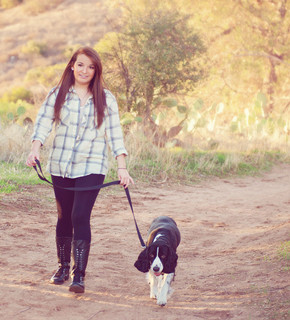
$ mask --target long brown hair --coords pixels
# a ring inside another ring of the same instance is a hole
[[[68,92],[71,87],[75,82],[75,78],[72,69],[77,58],[79,54],[83,54],[90,58],[95,68],[95,72],[94,76],[89,85],[89,89],[93,95],[94,108],[95,118],[97,115],[97,127],[99,128],[103,122],[104,116],[104,112],[106,105],[106,99],[104,89],[104,83],[102,75],[102,66],[100,58],[97,52],[93,49],[89,47],[81,47],[73,54],[65,69],[59,82],[55,90],[59,87],[59,91],[56,98],[54,109],[54,120],[58,123],[60,120],[60,115],[61,109],[65,101],[66,96]]]

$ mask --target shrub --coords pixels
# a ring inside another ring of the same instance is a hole
[[[19,120],[23,120],[24,115],[27,111],[32,109],[33,105],[30,104],[25,101],[19,100],[16,102],[5,102],[0,100],[0,122],[4,124],[13,123],[17,122]]]
[[[31,14],[36,15],[40,13],[44,12],[53,8],[57,6],[64,1],[62,0],[40,0],[42,1],[36,0],[26,0],[25,3],[25,5],[26,11],[30,13]]]
[[[14,7],[18,5],[24,1],[22,0],[0,0],[0,6],[5,9],[13,8]]]
[[[22,100],[28,102],[28,103],[32,103],[33,101],[33,95],[31,91],[26,89],[27,88],[19,87],[15,87],[8,92],[6,93],[2,96],[0,101],[9,102],[17,102],[18,100]]]
[[[21,49],[22,53],[29,55],[45,55],[45,53],[47,49],[47,45],[43,42],[38,42],[33,40],[29,40]]]
[[[73,44],[75,45],[70,45],[66,47],[63,53],[66,59],[70,59],[73,53],[80,47],[82,46],[79,44]]]
[[[50,88],[55,85],[56,85],[61,76],[61,75],[64,70],[66,64],[57,64],[57,65],[45,67],[37,67],[28,71],[25,77],[25,81],[30,83],[34,83],[40,84],[48,88]]]

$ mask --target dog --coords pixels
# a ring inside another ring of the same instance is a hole
[[[147,273],[147,277],[150,287],[150,298],[157,299],[157,305],[165,306],[170,293],[172,292],[171,285],[175,275],[175,269],[177,265],[178,256],[176,250],[180,242],[181,238],[180,232],[175,221],[171,218],[166,216],[161,216],[155,219],[154,219],[148,231],[148,236],[145,249],[140,253],[137,260],[134,265],[138,270],[144,273]]]

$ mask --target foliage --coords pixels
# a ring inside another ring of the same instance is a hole
[[[289,146],[282,133],[277,125],[277,121],[273,118],[273,132],[263,132],[255,135],[254,128],[246,127],[237,133],[230,130],[230,123],[221,125],[219,117],[224,111],[220,104],[208,108],[202,100],[197,100],[192,104],[195,112],[200,114],[198,121],[188,134],[191,139],[188,144],[186,132],[182,132],[185,140],[181,143],[167,143],[165,148],[152,144],[154,137],[146,137],[143,131],[137,126],[128,128],[124,127],[125,131],[125,142],[129,155],[127,162],[130,172],[141,181],[181,181],[189,183],[210,175],[218,176],[231,175],[253,175],[279,161],[290,161]],[[7,119],[7,111],[11,110],[12,101],[7,109],[0,108],[7,120],[2,122],[0,129],[0,161],[16,164],[24,163],[30,146],[31,128],[19,125],[19,121],[15,123],[17,117],[23,117],[23,112],[28,107],[17,109],[17,103],[14,103],[15,110],[11,119]],[[41,160],[44,168],[47,161],[53,136],[51,135],[42,149]],[[111,158],[108,179],[116,179],[116,160]],[[169,111],[177,110],[178,106],[174,100],[168,100]],[[216,114],[216,124],[210,127],[213,131],[209,131],[210,120]],[[5,179],[6,190],[12,183]],[[279,145],[276,141],[272,142],[273,136],[278,138]],[[161,115],[157,115],[156,122],[161,121]],[[5,176],[1,171],[0,175],[4,180]],[[263,100],[262,95],[257,96]],[[252,136],[251,140],[247,134]]]
[[[40,42],[32,40],[31,40],[26,43],[26,44],[22,46],[21,50],[24,54],[31,55],[45,55],[45,54],[47,50],[47,46],[45,42]]]
[[[274,109],[274,93],[277,92],[280,75],[279,67],[280,65],[285,67],[290,60],[288,35],[290,19],[285,0],[265,1],[250,2],[245,0],[241,0],[236,8],[239,13],[239,19],[236,19],[235,26],[235,33],[238,37],[238,40],[241,41],[242,47],[236,55],[242,59],[236,60],[244,66],[243,57],[249,57],[245,60],[250,62],[250,58],[255,57],[253,61],[262,60],[265,72],[264,76],[267,80],[262,83],[264,91],[268,93],[269,99],[268,107],[265,114],[270,114]],[[253,70],[258,70],[254,66]],[[246,23],[244,21],[251,21]]]
[[[283,155],[276,152],[272,154],[263,152],[235,153],[231,152],[215,151],[188,150],[180,148],[162,148],[152,145],[152,142],[139,131],[131,131],[126,136],[126,143],[130,155],[127,160],[127,165],[133,177],[138,177],[138,181],[143,181],[148,183],[155,182],[172,182],[193,183],[206,177],[211,176],[246,175],[254,175],[268,168],[273,164],[283,159]],[[0,167],[1,185],[0,192],[8,193],[13,190],[17,190],[20,185],[41,183],[33,169],[23,166],[29,148],[30,142],[25,133],[20,126],[11,125],[7,133],[1,132],[0,138],[4,136],[0,146],[0,151],[1,158]],[[110,161],[110,168],[107,179],[117,179],[116,174],[116,161],[111,156]],[[41,160],[44,168],[47,161],[49,150],[47,143],[42,150],[41,155]]]
[[[187,145],[197,145],[214,150],[218,149],[222,146],[229,145],[234,146],[228,140],[234,140],[242,137],[249,141],[267,140],[278,141],[286,147],[289,142],[289,132],[290,120],[282,114],[272,114],[270,118],[265,116],[265,109],[267,105],[267,96],[259,91],[248,108],[232,110],[222,102],[214,103],[208,106],[204,100],[189,98],[181,104],[173,98],[160,100],[158,104],[160,107],[153,110],[152,117],[154,123],[158,126],[160,134],[156,143],[161,146],[172,147],[178,145],[182,146]],[[140,121],[135,113],[131,113],[125,112],[121,118],[121,123],[126,126]],[[155,132],[155,139],[157,137]]]
[[[286,151],[289,146],[290,102],[289,104],[290,85],[288,72],[290,45],[288,40],[289,12],[289,1],[281,0],[265,1],[229,0],[213,1],[169,0],[112,0],[105,5],[114,6],[114,11],[108,12],[109,27],[104,21],[103,30],[115,30],[104,37],[96,47],[102,55],[105,73],[108,86],[117,97],[120,107],[121,118],[126,135],[131,129],[144,128],[143,120],[146,114],[150,88],[145,92],[141,79],[150,80],[150,72],[146,73],[144,66],[153,65],[156,51],[166,54],[163,37],[167,37],[167,30],[163,33],[150,33],[154,25],[157,31],[162,29],[160,23],[166,23],[166,17],[158,22],[158,13],[169,12],[168,18],[174,13],[185,18],[176,28],[183,24],[193,33],[198,34],[208,51],[193,57],[193,66],[198,65],[206,74],[206,78],[193,84],[192,89],[187,85],[177,93],[171,89],[163,95],[160,87],[154,90],[154,97],[150,105],[152,130],[146,131],[148,137],[153,137],[153,133],[158,130],[155,141],[168,148],[176,146],[199,148],[203,150],[227,150],[239,147],[244,150],[264,149]],[[80,38],[74,37],[66,37],[67,41],[54,37],[45,23],[42,28],[32,30],[32,26],[39,22],[38,18],[30,17],[31,27],[27,25],[25,35],[18,31],[15,24],[15,36],[10,33],[3,34],[3,43],[8,46],[3,52],[2,92],[5,92],[5,86],[17,81],[22,82],[22,74],[32,66],[25,79],[24,86],[32,90],[35,104],[39,105],[47,91],[58,82],[65,65],[54,64],[63,61],[64,55],[68,58],[78,45]],[[17,111],[22,105],[28,114],[32,106],[24,105],[21,101],[30,101],[17,92],[15,99],[11,97],[12,101],[1,100],[1,112],[2,122],[12,122],[23,117]],[[36,42],[45,42],[54,50],[47,50],[45,60],[38,54],[21,54],[21,45],[33,37]],[[101,35],[99,25],[94,29],[95,23],[86,21],[87,17],[79,17],[92,28],[93,37],[83,34],[81,42],[86,43],[95,43]],[[9,16],[12,12],[2,11],[1,24],[8,27]],[[22,24],[25,20],[26,13],[9,22]],[[26,4],[40,1],[28,0],[16,9],[18,13],[25,9]],[[162,72],[157,64],[155,75],[157,80]],[[157,35],[160,47],[153,41],[151,47],[149,40],[155,40]],[[6,117],[10,111],[13,115],[13,121]],[[49,20],[54,11],[43,16]],[[70,9],[70,2],[66,8],[63,5],[62,10]],[[147,22],[141,33],[140,27]],[[50,3],[45,0],[40,5]],[[54,5],[58,1],[50,1]]]
[[[15,87],[3,94],[3,95],[0,100],[0,102],[17,102],[18,100],[22,100],[28,102],[28,103],[32,103],[33,101],[33,95],[31,91],[23,87]]]
[[[96,47],[105,61],[111,61],[107,70],[106,77],[113,86],[115,91],[123,100],[127,112],[135,112],[139,116],[145,116],[148,120],[152,115],[152,111],[158,104],[159,99],[169,94],[180,93],[186,90],[192,90],[197,82],[201,80],[203,73],[203,69],[197,62],[200,55],[206,50],[198,34],[188,27],[189,16],[183,15],[176,11],[174,12],[164,9],[156,10],[152,8],[145,12],[124,16],[126,23],[120,32],[107,34],[104,38]]]
[[[24,0],[26,1],[20,0],[0,0],[0,7],[4,8],[5,9],[9,9],[19,5],[19,4],[24,3],[25,9],[28,12],[35,15],[46,11],[57,6],[58,5],[64,1],[62,0],[40,0],[42,1],[36,0]]]
[[[0,193],[8,193],[19,190],[21,185],[27,185],[38,184],[40,181],[35,174],[34,170],[32,170],[23,164],[9,163],[1,161],[0,164],[0,177],[1,175],[0,182]]]
[[[33,108],[32,101],[33,103],[33,97],[31,91],[28,90],[22,87],[16,87],[5,93],[0,99],[0,117],[1,121],[5,124],[9,123],[13,123],[19,120],[23,120],[25,113],[29,110]]]
[[[25,78],[25,81],[30,84],[40,84],[48,88],[51,88],[52,86],[57,84],[64,69],[66,65],[65,63],[63,64],[58,64],[46,67],[37,67],[28,71]]]
[[[282,270],[285,271],[290,271],[290,241],[286,241],[282,243],[278,249],[278,256],[281,261],[283,264]]]
[[[64,1],[62,0],[40,0],[42,1],[36,0],[25,0],[25,8],[27,12],[34,15],[39,14],[46,11],[51,9],[57,6]]]
[[[63,53],[65,57],[65,58],[69,60],[75,51],[80,47],[82,46],[79,44],[72,44],[74,45],[69,45],[64,49]]]
[[[234,0],[228,1],[216,1],[212,7],[211,1],[205,0],[196,4],[194,8],[199,14],[195,18],[195,25],[206,29],[210,70],[206,85],[197,89],[203,98],[221,100],[233,109],[244,109],[251,101],[251,97],[259,91],[264,92],[269,99],[265,110],[265,115],[269,117],[272,112],[289,112],[289,79],[287,72],[290,61],[290,44],[287,40],[289,33],[288,27],[290,22],[289,7],[285,0],[261,1]],[[190,5],[188,0],[179,0],[184,4]],[[191,10],[188,5],[186,10]]]
[[[9,9],[14,7],[18,5],[24,1],[22,0],[0,0],[0,7],[1,7],[5,9]]]
[[[23,120],[25,114],[26,114],[27,110],[29,110],[33,108],[33,106],[25,101],[21,100],[17,100],[16,102],[9,102],[1,101],[0,99],[0,123],[5,124],[17,122],[19,120]]]
[[[289,260],[290,262],[290,241],[285,241],[287,242],[282,243],[279,249],[279,255],[282,259]]]

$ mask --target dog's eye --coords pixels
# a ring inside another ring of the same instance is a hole
[[[164,259],[166,258],[166,255],[161,255],[161,258]]]
[[[150,256],[149,254],[150,258],[154,258],[154,254],[150,254]]]

